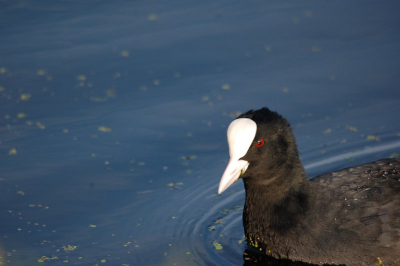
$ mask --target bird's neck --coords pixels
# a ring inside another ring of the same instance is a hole
[[[243,214],[243,221],[246,237],[249,244],[259,249],[259,243],[270,243],[276,246],[275,239],[281,239],[282,235],[287,234],[294,231],[309,207],[309,183],[303,167],[300,162],[293,165],[282,167],[276,171],[268,171],[265,173],[269,177],[257,178],[250,176],[243,179],[246,192],[246,201]]]

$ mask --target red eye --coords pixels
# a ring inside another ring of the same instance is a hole
[[[259,147],[263,146],[264,145],[264,141],[265,140],[261,139],[257,141],[256,146]]]

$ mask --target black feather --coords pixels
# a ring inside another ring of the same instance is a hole
[[[246,155],[242,158],[250,163],[246,173],[242,176],[246,193],[246,199],[243,215],[243,221],[247,243],[251,248],[275,258],[319,264],[377,265],[380,260],[386,265],[396,265],[400,258],[400,159],[386,159],[319,176],[309,181],[301,163],[295,139],[288,121],[280,115],[266,108],[258,110],[250,110],[237,118],[249,118],[256,122],[257,130],[255,138]],[[254,145],[260,138],[266,142],[261,148]]]

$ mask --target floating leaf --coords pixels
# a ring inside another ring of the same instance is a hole
[[[45,74],[45,71],[42,69],[38,69],[36,73],[37,73],[37,75],[41,76]]]
[[[209,96],[206,95],[202,97],[201,100],[204,101],[209,101]]]
[[[154,21],[158,19],[158,18],[157,14],[153,13],[149,14],[147,18],[148,18],[149,21]]]
[[[47,260],[55,260],[60,259],[56,256],[54,256],[50,258],[46,256],[42,256],[42,257],[38,259],[38,262],[45,262]]]
[[[107,133],[107,132],[111,132],[113,130],[109,127],[103,126],[102,126],[98,127],[98,129],[99,131]]]
[[[223,90],[227,90],[231,89],[231,88],[230,84],[226,83],[224,85],[223,83],[221,87]]]
[[[17,153],[17,149],[15,148],[13,148],[9,150],[9,155],[16,155]]]
[[[375,141],[379,142],[380,140],[381,139],[377,136],[373,135],[368,135],[367,138],[367,140],[371,141]]]
[[[81,74],[82,75],[79,75],[75,78],[80,81],[85,81],[86,80],[86,76]]]
[[[45,129],[46,127],[40,122],[36,122],[36,126],[41,129]]]
[[[31,98],[31,94],[27,93],[24,93],[20,95],[20,99],[23,101],[27,101]]]
[[[22,119],[20,118],[25,118],[26,116],[26,114],[21,112],[22,113],[18,113],[17,116],[17,118]]]
[[[332,129],[330,128],[327,129],[323,131],[324,134],[328,134],[332,132]]]
[[[62,246],[62,249],[65,251],[71,251],[75,250],[78,246],[70,245],[65,245],[67,246]]]
[[[213,243],[214,248],[217,250],[219,250],[223,249],[222,245],[216,240],[214,240]]]
[[[122,244],[124,245],[122,246],[126,247],[130,245],[131,244],[133,243],[129,241]]]
[[[129,57],[130,56],[130,52],[127,50],[122,50],[120,54],[122,57]]]
[[[348,130],[356,132],[358,131],[356,127],[351,126],[347,125],[346,128]]]

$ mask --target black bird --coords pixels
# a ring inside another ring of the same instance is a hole
[[[286,259],[316,264],[377,265],[400,265],[400,159],[385,159],[318,176],[309,181],[299,157],[297,146],[290,126],[287,120],[277,113],[265,108],[257,110],[251,110],[241,115],[231,123],[227,131],[230,159],[229,163],[220,181],[218,193],[222,192],[240,177],[243,179],[246,195],[243,213],[243,222],[247,244],[254,249],[278,259]]]

